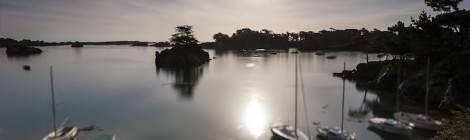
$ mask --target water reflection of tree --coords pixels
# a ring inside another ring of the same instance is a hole
[[[348,113],[350,117],[360,120],[366,119],[365,118],[368,114],[370,111],[370,109],[368,105],[367,104],[367,95],[368,89],[366,88],[364,92],[364,96],[361,104],[359,108],[355,109],[350,109]]]
[[[177,69],[169,68],[158,68],[157,66],[156,71],[157,75],[160,75],[160,72],[168,77],[173,77],[174,82],[172,82],[172,85],[175,90],[179,93],[180,97],[187,99],[191,99],[193,96],[195,87],[196,87],[199,80],[203,73],[204,68],[203,67],[189,68],[181,68]]]

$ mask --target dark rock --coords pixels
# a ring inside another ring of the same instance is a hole
[[[28,71],[32,70],[30,69],[32,68],[28,65],[23,65],[23,70]]]
[[[158,67],[179,68],[186,68],[199,66],[209,61],[210,60],[208,52],[207,52],[203,50],[198,47],[174,47],[170,49],[166,49],[161,52],[156,52],[155,56],[156,56],[155,62]]]
[[[84,46],[82,43],[78,42],[75,42],[71,44],[71,47],[76,48],[80,48]]]
[[[7,56],[27,56],[31,55],[38,54],[42,53],[42,50],[38,48],[22,46],[14,46],[12,47],[7,47],[6,52]]]

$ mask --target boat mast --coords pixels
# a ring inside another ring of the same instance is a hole
[[[429,86],[429,77],[430,73],[429,75],[430,71],[430,59],[428,56],[427,60],[426,73],[426,87],[425,102],[425,113],[426,117],[428,113],[428,102]]]
[[[341,115],[342,113],[341,120],[341,130],[343,133],[344,121],[344,106],[345,98],[344,100],[345,92],[345,72],[346,62],[344,62],[343,67],[343,72],[342,77],[343,81],[342,92],[343,90],[342,95],[342,110]]]
[[[54,87],[53,82],[54,84],[53,77],[53,68],[54,67],[50,66],[50,80],[51,84],[50,82],[51,93],[52,109],[53,126],[54,131],[52,132],[54,132],[54,136],[57,136],[56,131],[57,130],[56,123],[55,105],[55,98],[54,91]]]
[[[400,87],[399,89],[400,84],[401,72],[400,62],[401,58],[400,58],[397,63],[397,80],[396,95],[396,108],[397,112],[399,111],[399,107],[400,101],[399,97],[400,91]]]
[[[298,68],[297,69],[298,63],[298,55],[296,52],[295,57],[295,122],[294,126],[295,124],[295,130],[294,128],[295,133],[295,137],[298,138],[297,129],[298,126],[297,125],[298,121],[297,123],[297,114],[298,110],[297,103],[298,102],[297,99],[297,89],[298,91],[297,87],[298,83],[297,84],[298,80],[297,81],[298,76],[297,78],[298,72],[297,74]]]

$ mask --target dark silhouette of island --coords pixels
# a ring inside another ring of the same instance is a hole
[[[172,45],[167,41],[163,41],[165,42],[157,42],[154,44],[153,44],[149,46],[160,47],[169,47]]]
[[[459,110],[460,106],[470,107],[470,67],[470,25],[470,11],[458,8],[459,0],[455,1],[426,0],[425,3],[433,9],[438,14],[434,16],[430,15],[423,11],[415,18],[411,18],[411,24],[407,25],[399,20],[394,26],[389,27],[385,38],[379,43],[384,45],[383,52],[385,53],[376,57],[390,56],[393,60],[378,61],[361,63],[353,70],[334,73],[335,76],[344,76],[361,84],[367,83],[371,89],[376,89],[390,91],[385,93],[399,93],[401,98],[423,104],[426,91],[427,67],[429,65],[429,104],[432,109],[445,111],[454,110]]]
[[[69,45],[71,46],[75,44],[78,45],[78,44],[85,45],[123,45],[142,46],[146,46],[165,47],[169,47],[168,42],[160,42],[154,43],[150,42],[134,41],[115,41],[95,42],[81,42],[77,41],[71,42],[73,41],[61,42],[47,42],[39,40],[33,41],[28,39],[20,40],[20,41],[9,38],[0,38],[0,47],[8,47],[21,45],[22,46],[36,47],[49,46],[60,46]],[[146,44],[147,45],[142,45],[142,44]],[[152,44],[153,45],[148,45],[148,44]]]
[[[318,50],[341,51],[357,51],[376,52],[385,51],[384,45],[385,43],[385,39],[393,35],[393,33],[389,31],[382,31],[375,29],[371,32],[364,28],[360,29],[351,29],[339,30],[332,28],[329,30],[323,30],[318,32],[308,31],[302,31],[297,33],[289,32],[277,34],[267,29],[262,29],[261,31],[257,31],[247,28],[238,30],[230,36],[222,33],[218,33],[212,36],[215,42],[211,43],[204,43],[205,48],[209,48],[225,50],[238,50],[245,49],[243,50],[266,49],[282,49],[297,48],[302,51],[314,51]]]
[[[11,57],[12,56],[21,57],[33,55],[40,54],[42,53],[42,50],[38,48],[24,46],[18,45],[16,46],[11,46],[7,47],[6,52],[7,56]]]
[[[74,48],[80,48],[84,46],[82,43],[78,42],[75,42],[71,44],[71,47]]]
[[[196,67],[202,65],[210,60],[208,52],[201,49],[198,44],[198,40],[193,36],[192,26],[184,25],[182,26],[178,26],[175,28],[177,33],[173,34],[170,41],[172,48],[170,49],[166,49],[160,52],[156,51],[155,54],[155,62],[158,67],[179,68],[185,68]]]
[[[132,46],[138,46],[145,47],[150,45],[146,42],[138,42],[131,45]]]

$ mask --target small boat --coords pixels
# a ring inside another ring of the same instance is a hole
[[[318,51],[314,54],[319,55],[325,55],[325,52],[321,51]]]
[[[94,140],[115,140],[116,138],[116,136],[114,135],[107,135],[103,134],[105,135],[101,135],[95,138]]]
[[[50,133],[42,139],[45,140],[76,140],[77,138],[78,132],[78,128],[76,127],[64,127]]]
[[[255,49],[255,52],[266,52],[266,49]]]
[[[392,119],[380,118],[377,117],[369,119],[369,122],[371,126],[372,127],[386,132],[396,134],[410,136],[412,133],[412,129],[413,131],[414,124],[410,123],[406,123],[400,122],[396,120]]]
[[[271,127],[271,130],[273,134],[273,138],[277,138],[276,137],[283,139],[290,140],[309,140],[309,137],[302,132],[297,126],[298,126],[298,120],[297,122],[298,116],[297,118],[298,112],[298,105],[297,101],[298,95],[297,89],[298,87],[297,83],[298,79],[298,56],[296,53],[295,58],[295,89],[294,93],[295,97],[295,103],[294,107],[295,111],[295,120],[294,127],[287,125],[278,125]]]
[[[345,88],[345,79],[346,78],[342,77],[343,81],[342,86],[342,109],[341,116],[341,128],[337,127],[330,128],[328,127],[321,127],[317,128],[318,134],[319,137],[328,140],[354,140],[356,137],[354,132],[352,133],[348,133],[348,132],[344,130],[344,116]],[[345,62],[343,66],[343,71],[345,70],[346,64]]]
[[[330,59],[336,59],[336,56],[328,56],[325,58]]]
[[[43,140],[75,140],[77,139],[78,131],[79,131],[78,127],[72,126],[68,127],[64,127],[57,129],[56,123],[55,102],[54,86],[53,77],[53,69],[51,65],[50,70],[50,86],[51,90],[52,114],[52,120],[54,131],[50,133],[43,138]]]
[[[429,86],[429,68],[430,62],[429,57],[427,63],[426,76],[426,86],[425,105],[425,109],[424,114],[417,114],[413,113],[401,112],[394,113],[394,118],[402,122],[411,123],[413,123],[415,126],[417,128],[436,131],[442,124],[442,122],[437,120],[433,119],[427,115],[428,113],[428,106]]]
[[[323,139],[328,140],[352,140],[356,139],[356,134],[354,133],[350,133],[346,131],[342,131],[340,128],[336,127],[332,128],[326,127],[319,127],[318,129],[317,127],[318,136]]]
[[[278,125],[280,126],[275,126],[271,128],[271,130],[274,135],[283,139],[290,140],[308,140],[308,136],[306,136],[303,132],[298,129],[295,129],[294,127],[286,125]],[[296,133],[295,131],[297,131],[297,135]]]
[[[385,56],[387,54],[381,53],[383,54],[377,54],[377,58],[381,58]]]
[[[407,136],[410,136],[414,127],[414,125],[413,123],[405,122],[401,122],[401,121],[390,118],[383,118],[375,117],[370,119],[369,118],[369,122],[370,126],[379,130],[390,133],[395,134]],[[400,74],[401,76],[400,69],[400,65],[398,65],[397,76],[397,85],[400,83]],[[397,86],[396,95],[397,95],[397,110],[399,110],[399,96],[398,96],[400,91],[398,86]]]
[[[433,130],[434,131],[439,129],[439,128],[442,124],[442,122],[431,118],[428,116],[422,114],[418,114],[402,112],[398,112],[394,114],[394,118],[401,122],[410,123],[414,124],[416,128],[431,130]]]

